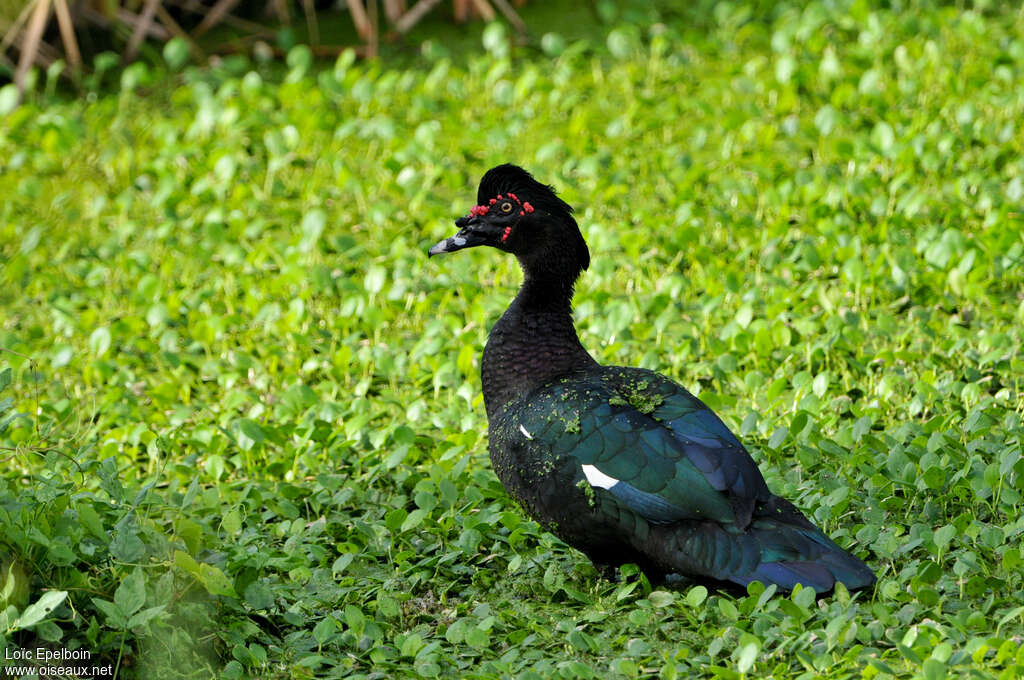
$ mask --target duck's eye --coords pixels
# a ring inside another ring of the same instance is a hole
[[[500,204],[500,210],[504,213],[510,213],[512,210],[512,204],[507,201]]]

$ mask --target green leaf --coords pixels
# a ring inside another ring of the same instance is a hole
[[[945,680],[947,673],[946,664],[934,658],[930,658],[925,660],[922,666],[923,675],[926,680]]]
[[[805,608],[809,608],[814,604],[816,597],[816,592],[812,587],[805,587],[799,588],[794,588],[792,596],[792,601],[800,607]]]
[[[308,253],[314,250],[326,226],[326,214],[323,210],[317,209],[313,209],[306,213],[303,217],[301,225],[302,238],[299,245],[300,252]]]
[[[0,116],[6,116],[17,108],[20,97],[19,91],[16,85],[10,83],[0,87]]]
[[[199,563],[199,580],[210,594],[223,596],[236,597],[233,585],[221,569],[212,565],[204,563]]]
[[[109,539],[101,519],[91,503],[86,500],[77,505],[76,509],[83,526],[96,538],[104,542],[108,541]]]
[[[404,532],[414,529],[420,525],[425,517],[429,515],[429,511],[422,508],[418,508],[409,513],[401,525],[401,531]]]
[[[305,45],[296,45],[289,50],[286,59],[287,65],[291,70],[288,76],[288,80],[292,82],[297,82],[301,80],[311,68],[313,61],[313,55],[311,49]]]
[[[675,596],[673,593],[665,591],[653,591],[648,595],[648,599],[656,608],[663,608],[671,606],[675,601]]]
[[[632,37],[629,32],[621,28],[616,28],[609,32],[606,42],[609,51],[616,59],[628,59],[633,52],[634,44]]]
[[[175,565],[189,574],[197,578],[200,574],[200,567],[198,562],[187,553],[177,550],[174,553],[173,560]]]
[[[346,606],[344,611],[345,615],[346,624],[358,634],[361,634],[365,625],[365,617],[362,611],[355,605],[350,604]]]
[[[415,657],[418,651],[422,648],[424,644],[421,636],[416,633],[409,633],[402,641],[400,647],[401,654],[406,657]]]
[[[935,530],[934,535],[934,541],[939,552],[945,552],[951,541],[957,534],[956,528],[951,525],[945,525]]]
[[[371,266],[367,271],[364,280],[364,286],[367,291],[372,294],[377,294],[382,290],[387,276],[387,270],[379,266]]]
[[[768,442],[768,446],[773,449],[779,449],[786,440],[789,434],[789,430],[787,427],[779,425],[774,431]]]
[[[9,559],[0,562],[0,612],[10,606],[21,608],[28,603],[30,588],[29,579],[22,564],[16,559]]]
[[[229,534],[236,534],[241,530],[242,524],[242,517],[236,509],[233,509],[224,514],[221,526],[223,530]]]
[[[685,601],[688,606],[692,608],[696,608],[702,605],[708,597],[708,592],[707,587],[698,585],[691,588],[686,594]]]
[[[316,624],[313,629],[313,636],[317,643],[321,645],[326,644],[338,629],[337,625],[334,620],[329,617],[323,619]]]
[[[1020,606],[1012,609],[1001,617],[996,627],[997,634],[1002,628],[1005,625],[1011,621],[1018,618],[1024,618],[1024,606]]]
[[[165,44],[163,50],[163,57],[171,70],[178,70],[187,62],[189,55],[189,48],[188,43],[184,38],[178,37],[174,37]]]
[[[25,629],[32,627],[44,620],[55,609],[66,599],[68,595],[67,591],[46,591],[38,600],[27,607],[14,622],[13,626],[14,630]]]
[[[541,36],[541,48],[548,56],[556,57],[560,55],[565,51],[567,44],[565,40],[560,34],[553,32],[549,32]]]
[[[104,327],[99,327],[89,337],[89,350],[97,356],[103,356],[111,347],[111,329]]]
[[[256,446],[262,444],[265,440],[265,434],[261,426],[253,420],[246,418],[238,420],[238,443],[240,448],[244,451],[252,450]]]
[[[740,655],[737,664],[737,670],[741,673],[746,674],[751,670],[759,652],[759,646],[755,643],[751,642],[744,645],[741,649]]]
[[[484,49],[496,58],[500,58],[507,57],[509,49],[508,42],[508,31],[504,24],[497,22],[492,22],[487,25],[483,32],[482,41]]]
[[[107,624],[113,628],[121,631],[127,627],[127,617],[119,608],[115,603],[99,598],[92,598],[92,604],[105,615]]]
[[[179,538],[183,541],[190,554],[197,554],[202,544],[202,526],[188,518],[183,517],[178,519],[175,524],[175,532]]]
[[[160,616],[164,613],[166,608],[162,605],[156,606],[141,610],[130,617],[125,627],[129,629],[139,627],[144,627],[152,620]]]
[[[145,603],[146,598],[145,585],[145,578],[141,568],[137,567],[123,579],[115,592],[114,597],[114,603],[124,615],[129,616],[138,611]]]
[[[138,527],[131,523],[124,523],[114,529],[109,546],[111,556],[120,561],[126,563],[138,562],[146,553],[146,546],[138,535]]]
[[[490,644],[490,636],[489,632],[478,627],[474,626],[468,628],[465,633],[465,640],[466,644],[477,649],[482,649],[486,647]]]
[[[269,610],[274,606],[275,600],[275,595],[273,590],[264,583],[258,581],[249,584],[245,589],[243,595],[243,599],[248,606],[257,610]]]

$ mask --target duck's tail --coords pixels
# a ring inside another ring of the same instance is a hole
[[[755,580],[768,584],[775,584],[782,589],[791,590],[799,583],[820,593],[832,590],[838,581],[850,590],[872,586],[876,580],[874,573],[864,562],[844,550],[813,526],[803,527],[778,523],[774,526],[759,526],[760,522],[756,521],[742,540],[752,542],[759,548],[760,558],[755,567],[745,573],[735,573],[728,579],[744,586]]]
[[[873,571],[862,561],[841,548],[810,522],[792,504],[775,496],[771,501],[758,509],[748,527],[742,530],[708,521],[690,523],[688,527],[677,527],[673,533],[673,549],[668,556],[669,560],[680,573],[693,573],[745,586],[753,581],[776,585],[780,589],[791,590],[799,583],[820,593],[832,590],[838,581],[850,590],[869,587],[877,581]]]

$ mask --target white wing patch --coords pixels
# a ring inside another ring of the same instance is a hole
[[[520,424],[519,428],[523,435],[529,440],[533,440],[533,437],[531,433],[521,424]]]
[[[610,489],[620,481],[603,473],[593,465],[583,464],[582,468],[587,480],[592,486],[606,489]]]

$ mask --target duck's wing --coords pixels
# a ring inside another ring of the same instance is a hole
[[[710,410],[682,388],[656,374],[644,370],[637,380],[630,379],[630,369],[614,369],[616,378],[593,377],[567,380],[547,387],[532,396],[527,407],[520,412],[520,424],[536,446],[549,449],[554,456],[570,456],[579,463],[579,479],[584,479],[593,487],[606,489],[623,503],[655,525],[702,518],[742,529],[749,523],[753,506],[771,497],[752,458]]]

